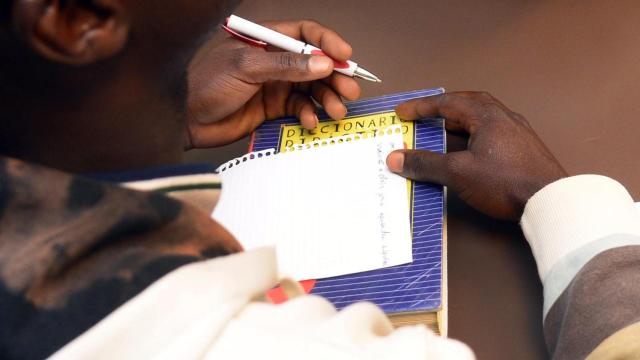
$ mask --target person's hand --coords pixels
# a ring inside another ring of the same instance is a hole
[[[353,100],[360,96],[360,87],[354,79],[333,72],[333,60],[342,61],[351,58],[352,48],[337,33],[313,21],[282,21],[262,24],[267,27],[320,48],[329,56],[297,54],[269,48],[265,51],[229,37],[221,43],[215,44],[211,41],[202,47],[191,62],[188,71],[187,124],[186,148],[219,146],[232,142],[248,134],[264,121],[284,116],[297,116],[305,128],[312,129],[318,122],[314,98],[334,120],[345,117],[346,110],[341,98]]]
[[[528,199],[547,184],[567,176],[566,172],[540,139],[523,116],[514,112],[487,93],[469,92],[457,92],[413,100],[399,105],[395,111],[402,120],[415,120],[427,117],[442,116],[445,120],[445,127],[449,131],[469,134],[467,149],[443,155],[426,151],[412,150],[398,150],[391,153],[386,160],[391,171],[411,179],[441,184],[458,193],[461,198],[472,207],[490,216],[503,219],[519,220]]]

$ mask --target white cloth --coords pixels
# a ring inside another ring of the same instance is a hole
[[[527,203],[521,220],[522,229],[530,245],[538,267],[539,276],[543,281],[554,265],[568,254],[595,240],[614,234],[625,234],[640,235],[640,219],[636,205],[624,186],[612,179],[598,175],[580,175],[559,180],[545,187],[534,195]]]
[[[409,326],[394,330],[384,313],[371,303],[357,303],[339,312],[327,301],[321,297],[306,295],[290,300],[281,305],[274,305],[256,300],[278,282],[274,248],[265,248],[184,266],[162,278],[53,355],[54,359],[248,359],[254,358],[303,359],[444,359],[463,360],[475,358],[470,349],[460,342],[436,336],[424,326]]]

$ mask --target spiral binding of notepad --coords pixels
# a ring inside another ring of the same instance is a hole
[[[400,134],[402,130],[400,125],[393,125],[374,133],[359,133],[349,134],[334,138],[328,138],[316,140],[305,144],[296,144],[290,147],[286,147],[281,153],[287,153],[296,152],[318,148],[326,146],[333,146],[360,140],[374,138],[396,134]],[[268,149],[249,153],[226,162],[216,169],[217,173],[222,173],[251,160],[264,158],[276,155],[278,154],[276,150],[272,148]]]
[[[231,169],[235,166],[239,166],[239,165],[248,161],[261,158],[265,158],[276,154],[275,149],[271,148],[273,149],[268,149],[260,151],[248,153],[243,156],[228,161],[217,168],[216,171],[218,173],[222,173]]]

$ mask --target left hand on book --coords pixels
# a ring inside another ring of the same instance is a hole
[[[567,176],[566,172],[540,139],[523,116],[512,111],[491,95],[477,92],[455,92],[409,101],[401,105],[395,110],[402,120],[415,120],[427,117],[440,116],[446,119],[445,126],[448,131],[469,134],[467,150],[441,154],[416,150],[398,150],[391,153],[386,160],[390,170],[408,178],[444,184],[454,191],[469,205],[490,216],[503,219],[519,220],[528,199],[547,184]]]
[[[187,128],[186,148],[220,146],[234,141],[248,134],[264,121],[284,116],[297,116],[304,127],[311,129],[318,123],[312,98],[322,105],[332,118],[341,119],[347,113],[340,97],[352,100],[358,98],[361,90],[357,82],[352,78],[333,72],[333,62],[329,57],[297,54],[269,48],[265,49],[252,46],[233,38],[227,38],[222,43],[210,41],[202,46],[190,64],[188,71]],[[293,21],[271,22],[263,25],[321,48],[324,52],[336,60],[343,61],[351,58],[352,48],[336,33],[314,21]]]

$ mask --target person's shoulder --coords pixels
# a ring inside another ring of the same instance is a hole
[[[215,165],[206,163],[196,163],[192,164],[180,164],[155,167],[118,172],[87,174],[90,178],[102,181],[116,183],[124,187],[136,190],[162,193],[192,205],[207,213],[211,213],[219,198],[221,189],[221,180],[215,172]]]

